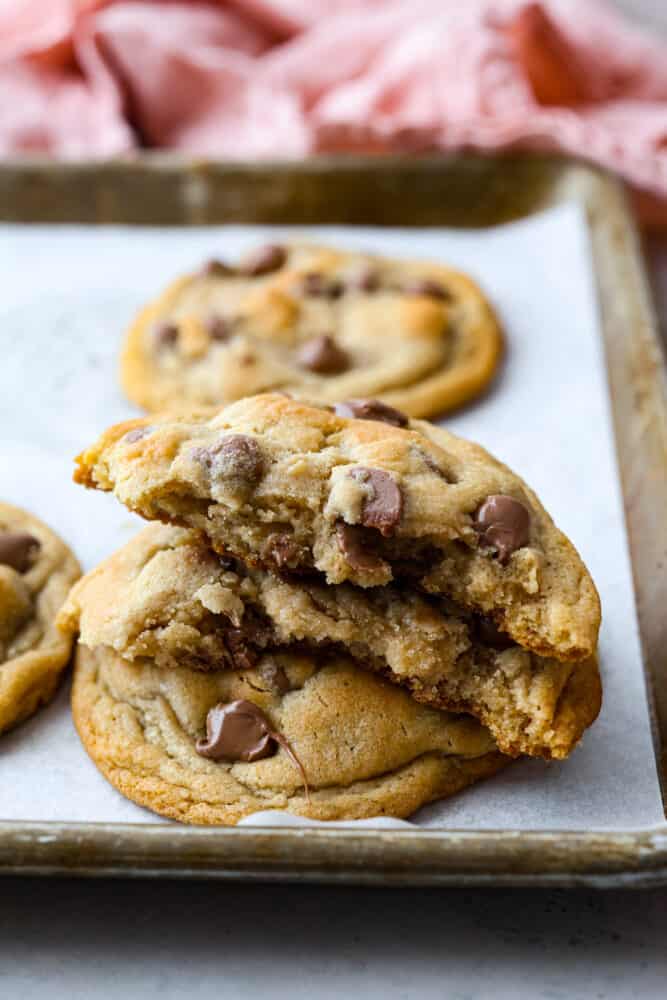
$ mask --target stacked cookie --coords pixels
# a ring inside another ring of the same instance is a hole
[[[565,758],[600,710],[600,680],[595,656],[600,608],[594,585],[578,555],[525,483],[478,446],[375,401],[354,399],[331,408],[308,405],[276,394],[254,396],[217,411],[157,415],[115,426],[78,458],[77,481],[115,494],[119,500],[154,524],[76,585],[60,617],[61,628],[80,635],[73,690],[73,715],[84,744],[101,771],[128,797],[167,816],[198,823],[231,823],[260,808],[279,808],[322,819],[409,814],[425,802],[451,794],[522,754]]]

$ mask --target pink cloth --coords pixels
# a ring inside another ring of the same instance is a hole
[[[535,149],[578,155],[615,170],[644,193],[645,203],[667,212],[667,45],[644,35],[596,0],[321,0],[230,0],[218,3],[139,0],[6,0],[0,8],[0,155],[35,151],[63,158],[106,157],[144,145],[224,158],[299,157],[322,151],[468,150]]]

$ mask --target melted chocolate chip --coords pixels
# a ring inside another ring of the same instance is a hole
[[[304,275],[302,282],[303,293],[307,296],[328,298],[333,299],[339,298],[344,293],[344,286],[339,280],[328,277],[319,272],[311,272]]]
[[[336,525],[338,546],[348,563],[357,572],[376,572],[384,569],[386,565],[385,561],[374,551],[373,546],[374,540],[367,529],[358,525],[352,525],[339,521]]]
[[[382,422],[398,427],[404,427],[409,423],[406,415],[378,400],[370,399],[352,399],[335,404],[334,410],[337,415],[347,418],[354,418]]]
[[[251,702],[244,700],[238,700],[227,704],[219,703],[209,710],[206,721],[207,738],[196,741],[196,750],[199,755],[215,760],[252,762],[273,755],[277,750],[277,743],[273,736],[269,721],[261,710]]]
[[[149,426],[144,427],[138,427],[131,430],[124,435],[123,440],[126,443],[134,443],[142,439],[147,436],[152,432],[153,428]]]
[[[451,293],[442,285],[435,281],[428,279],[417,280],[403,287],[403,291],[407,294],[425,296],[443,301],[452,301]]]
[[[473,622],[473,629],[475,638],[484,645],[491,647],[498,650],[503,650],[515,645],[514,641],[508,634],[501,631],[492,619],[482,615],[476,615]]]
[[[232,322],[220,315],[210,315],[205,322],[205,328],[211,340],[222,342],[229,340],[231,333]]]
[[[32,535],[26,532],[20,532],[0,531],[0,564],[9,566],[20,573],[25,573],[34,562],[41,545],[40,541]]]
[[[299,772],[303,781],[307,798],[310,800],[308,781],[303,766],[284,735],[272,729],[269,720],[261,709],[253,703],[243,699],[228,703],[219,703],[209,710],[206,721],[207,738],[196,741],[195,747],[198,754],[216,761],[239,762],[253,762],[274,755],[279,744]]]
[[[244,628],[231,628],[225,631],[224,636],[225,645],[229,653],[234,669],[247,670],[255,666],[259,658],[259,653],[253,644],[253,636],[244,625]]]
[[[519,501],[507,495],[490,495],[481,505],[475,513],[475,526],[480,535],[480,543],[485,546],[495,548],[501,563],[506,563],[513,552],[527,544],[530,536],[530,516],[526,507]]]
[[[346,352],[339,347],[330,335],[321,335],[311,339],[304,344],[299,352],[297,360],[301,367],[319,374],[335,374],[343,372],[349,368],[349,358]]]
[[[350,471],[349,475],[357,481],[371,487],[371,496],[365,499],[362,506],[362,524],[366,527],[376,528],[385,536],[392,535],[402,516],[403,502],[401,490],[393,478],[386,472],[382,470],[369,468],[357,468]]]
[[[287,259],[287,250],[280,245],[270,244],[259,248],[246,257],[239,267],[239,271],[246,276],[258,276],[270,273],[283,267]]]
[[[178,326],[172,323],[165,322],[160,324],[155,328],[154,335],[155,342],[160,348],[165,347],[172,347],[177,343],[179,334]]]
[[[233,434],[225,437],[217,443],[207,448],[198,448],[193,453],[193,458],[209,470],[213,478],[233,478],[249,484],[256,484],[263,474],[264,462],[260,447],[254,438],[238,434]]]
[[[206,277],[220,277],[229,276],[235,273],[235,269],[219,259],[209,259],[203,266],[201,270],[202,275]]]

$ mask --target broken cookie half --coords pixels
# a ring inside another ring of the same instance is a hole
[[[577,663],[595,655],[600,618],[599,598],[591,577],[571,542],[560,532],[534,493],[518,476],[478,446],[422,421],[410,421],[397,410],[370,400],[350,400],[331,408],[310,406],[277,394],[250,397],[220,410],[176,415],[163,414],[114,426],[78,458],[75,479],[85,485],[113,492],[123,503],[149,520],[167,521],[201,531],[214,551],[275,572],[311,576],[329,584],[348,582],[368,589],[395,583],[403,589],[451,599],[468,613],[485,615],[512,642],[537,655]]]
[[[59,619],[60,628],[80,635],[80,643],[136,664],[146,661],[165,671],[259,671],[265,683],[279,688],[287,682],[276,658],[285,655],[340,656],[405,688],[415,700],[449,712],[469,713],[487,727],[501,752],[508,755],[529,754],[552,758],[564,758],[596,716],[600,705],[600,681],[594,657],[577,664],[538,656],[515,643],[484,616],[460,606],[449,598],[424,594],[396,584],[364,589],[345,584],[327,586],[321,578],[275,574],[214,553],[200,533],[153,523],[74,587]]]

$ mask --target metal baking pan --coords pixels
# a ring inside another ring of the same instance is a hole
[[[584,205],[589,223],[645,667],[651,703],[654,745],[664,800],[667,777],[667,571],[667,414],[665,371],[636,231],[618,181],[585,166],[543,157],[384,159],[317,159],[301,163],[221,164],[151,156],[102,164],[56,165],[37,160],[16,161],[0,168],[0,220],[17,222],[161,224],[280,223],[328,223],[479,227],[521,218],[569,199]],[[0,822],[0,872],[202,877],[398,885],[548,885],[635,886],[667,884],[667,827],[621,832],[556,832],[260,828],[204,829],[163,825]]]

